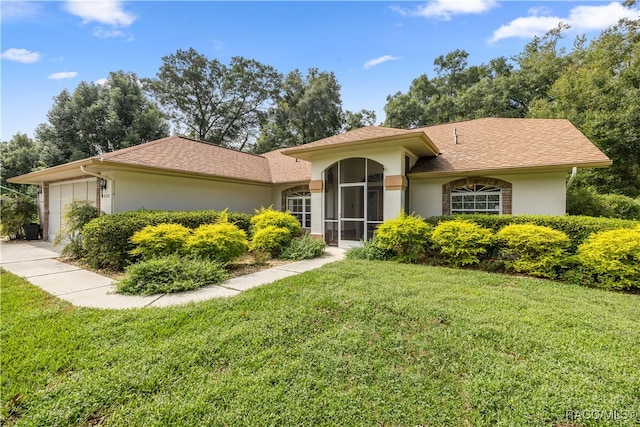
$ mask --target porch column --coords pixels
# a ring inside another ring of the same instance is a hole
[[[384,200],[384,221],[395,218],[400,214],[404,206],[404,193],[407,187],[407,178],[402,175],[387,175],[384,180],[385,191]]]
[[[310,234],[312,238],[315,238],[320,240],[324,240],[323,221],[322,209],[323,203],[322,197],[323,195],[323,184],[322,180],[311,180],[309,183],[309,190],[311,194],[311,230]]]

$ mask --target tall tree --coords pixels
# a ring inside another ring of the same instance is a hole
[[[194,138],[240,149],[244,149],[250,139],[256,135],[262,116],[278,93],[282,77],[274,68],[243,57],[233,57],[228,66],[215,59],[211,60],[192,48],[185,51],[180,49],[174,54],[162,58],[162,64],[155,78],[144,80],[145,89],[163,106],[169,116],[177,124],[179,131]]]
[[[81,82],[72,94],[64,89],[54,100],[54,104],[48,113],[49,123],[39,125],[36,131],[36,138],[42,145],[42,163],[48,167],[138,144],[168,135],[168,126],[159,108],[144,96],[138,79],[135,74],[119,71],[110,73],[105,84]]]
[[[595,186],[599,191],[620,193],[635,197],[640,195],[640,20],[626,20],[605,31],[587,47],[579,45],[569,56],[570,63],[550,88],[546,97],[538,99],[531,108],[531,117],[568,118],[614,161],[610,168],[589,171],[584,181]]]
[[[375,111],[363,109],[357,112],[346,110],[343,117],[343,126],[342,131],[347,132],[359,128],[367,126],[371,126],[375,125],[376,119],[376,115]]]
[[[341,88],[333,72],[322,72],[315,68],[310,68],[306,77],[298,70],[291,71],[285,78],[281,94],[277,97],[275,106],[270,109],[262,125],[261,132],[256,148],[256,152],[264,152],[279,148],[303,144],[340,133],[343,123],[342,103],[340,93]]]
[[[0,163],[0,184],[5,187],[11,188],[22,191],[24,186],[7,183],[6,179],[31,172],[39,168],[40,148],[38,143],[24,134],[16,133],[10,141],[0,143],[0,157],[2,160]]]

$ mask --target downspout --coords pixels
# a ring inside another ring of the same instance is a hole
[[[567,183],[566,184],[566,189],[568,190],[574,182],[577,175],[577,168],[575,165],[572,169],[571,175]]]
[[[111,182],[112,184],[112,191],[115,184],[115,180],[113,178],[106,176],[94,173],[87,170],[86,169],[84,165],[80,165],[80,168],[82,172],[88,175],[96,177],[99,179],[105,179]],[[111,194],[109,198],[110,200],[110,212],[113,213],[113,198]]]

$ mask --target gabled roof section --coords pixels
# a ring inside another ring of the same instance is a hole
[[[178,136],[172,136],[120,150],[104,154],[102,161],[108,163],[115,163],[193,174],[204,175],[234,179],[270,183],[271,179],[268,163],[264,157]]]
[[[79,178],[86,176],[79,168],[84,165],[91,172],[103,172],[116,169],[146,171],[151,173],[172,174],[207,177],[267,184],[308,181],[311,176],[311,165],[307,162],[283,155],[280,150],[262,155],[257,155],[226,148],[212,144],[178,136],[172,136],[123,149],[49,168],[12,178],[10,182],[29,184]]]
[[[368,148],[381,144],[395,144],[404,146],[418,156],[432,156],[438,153],[438,147],[430,139],[422,129],[398,129],[379,126],[367,126],[299,146],[288,148],[283,150],[283,154],[310,161],[314,153],[330,150],[345,148],[362,148],[365,144]]]
[[[565,169],[572,167],[606,167],[611,165],[612,161],[569,121],[562,119],[532,119],[486,118],[421,128],[440,149],[440,155],[436,157],[420,158],[411,170],[411,176],[431,176],[469,172],[518,171]],[[455,144],[454,129],[458,136]]]
[[[269,166],[272,182],[276,184],[292,182],[308,182],[311,178],[311,163],[307,161],[287,156],[282,153],[285,149],[280,149],[274,151],[262,154],[263,157],[267,159]]]

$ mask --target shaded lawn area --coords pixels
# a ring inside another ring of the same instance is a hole
[[[224,425],[539,426],[637,425],[640,409],[640,296],[603,291],[553,282],[479,272],[380,262],[348,260],[231,297],[178,307],[117,311],[75,308],[8,273],[2,273],[2,416],[7,425]]]

